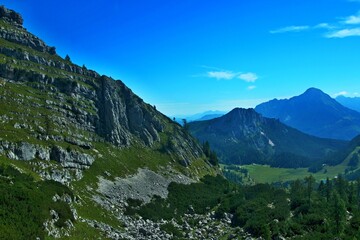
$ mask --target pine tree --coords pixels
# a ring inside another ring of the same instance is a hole
[[[218,159],[216,153],[213,151],[211,151],[209,158],[209,162],[214,166],[218,165]]]
[[[310,207],[311,205],[311,197],[313,190],[313,188],[315,181],[314,177],[311,174],[310,176],[305,178],[305,181],[307,185],[306,186],[307,197],[309,205]]]
[[[332,220],[333,218],[335,228],[334,229],[334,233],[339,236],[343,233],[345,227],[346,219],[346,211],[345,202],[341,199],[340,195],[336,192],[335,192],[332,197]]]
[[[206,156],[209,157],[211,152],[209,143],[207,140],[203,145],[203,150]]]
[[[323,181],[320,181],[320,183],[318,189],[318,193],[323,197],[327,196],[326,195],[326,187]]]
[[[70,56],[67,54],[65,58],[66,61],[71,62]]]
[[[326,199],[328,203],[329,201],[331,196],[332,188],[332,184],[330,180],[328,179],[330,178],[327,178],[326,183]]]

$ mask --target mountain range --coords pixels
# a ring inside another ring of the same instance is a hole
[[[214,119],[206,121],[200,121],[188,123],[190,132],[202,142],[208,141],[210,145],[218,154],[220,161],[227,164],[249,164],[254,163],[263,164],[267,164],[278,167],[302,167],[309,166],[328,155],[341,149],[346,145],[345,141],[327,139],[315,137],[301,132],[280,122],[279,120],[263,117],[253,109],[246,109],[236,108],[224,116]]]
[[[176,121],[181,124],[183,123],[183,119],[184,119],[188,122],[197,121],[208,120],[222,116],[226,113],[225,111],[211,110],[191,115],[176,115],[172,117]]]
[[[344,106],[350,109],[360,112],[360,97],[347,97],[343,95],[342,95],[335,97],[336,101],[337,101]]]
[[[23,27],[23,17],[18,13],[0,5],[0,239],[219,239],[252,238],[277,239],[303,237],[312,240],[312,232],[321,234],[332,221],[331,211],[323,211],[337,201],[338,191],[329,189],[331,199],[322,200],[326,196],[311,191],[305,194],[312,182],[292,186],[291,191],[266,184],[243,186],[226,180],[217,160],[216,153],[224,164],[268,164],[275,167],[299,168],[321,163],[338,163],[346,159],[353,168],[348,169],[354,178],[360,174],[357,170],[359,158],[359,136],[349,143],[341,140],[320,138],[306,134],[284,124],[277,119],[264,117],[252,109],[235,109],[225,115],[221,112],[207,112],[191,117],[183,126],[159,112],[154,106],[146,103],[120,80],[116,80],[73,63],[68,55],[64,59],[57,54],[56,48],[47,44]],[[335,108],[335,121],[342,113],[344,118],[354,120],[354,111],[341,108],[319,90],[310,89],[303,101],[310,101],[306,106],[319,102],[317,110],[329,105],[322,113],[326,118]],[[356,203],[354,188],[347,184],[342,190],[348,194],[341,197],[349,204],[343,210],[344,220],[347,208],[353,218],[348,220],[346,232],[358,231]],[[247,170],[239,166],[229,166],[232,170],[228,173],[238,180],[243,177],[235,171],[248,174]],[[309,225],[314,224],[320,228],[309,229]],[[333,239],[328,235],[320,235],[324,239]],[[200,144],[191,133],[205,144]],[[338,186],[335,181],[328,186]],[[324,225],[323,218],[330,223]],[[298,191],[302,194],[289,194]]]
[[[282,123],[295,128],[305,133],[319,137],[346,140],[349,140],[360,134],[360,113],[345,107],[325,93],[318,89],[314,88],[310,88],[300,95],[289,99],[284,99],[280,100],[276,99],[258,105],[255,109],[256,111],[265,117],[279,119]]]

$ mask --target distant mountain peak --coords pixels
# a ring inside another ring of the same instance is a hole
[[[283,124],[277,120],[263,117],[253,109],[235,108],[225,115],[210,121],[201,121],[189,123],[189,130],[201,141],[208,141],[213,149],[217,152],[219,157],[222,162],[234,164],[248,164],[252,163],[269,164],[278,167],[300,167],[309,166],[312,162],[325,156],[327,152],[332,152],[343,146],[345,142],[313,137]],[[288,158],[298,160],[288,161]]]
[[[312,88],[308,88],[304,93],[305,94],[325,94],[323,91],[317,88],[311,87]]]
[[[307,89],[304,93],[298,96],[298,98],[306,98],[312,101],[325,101],[323,100],[330,101],[328,100],[336,102],[330,97],[330,96],[322,91],[322,90],[315,88],[312,87],[312,88]]]
[[[229,113],[223,116],[226,118],[230,118],[234,120],[239,119],[255,119],[260,117],[260,115],[252,108],[235,108],[229,112]]]
[[[349,140],[360,133],[360,114],[343,106],[330,96],[319,89],[313,87],[308,89],[301,95],[279,101],[275,101],[273,100],[256,106],[255,110],[259,113],[266,117],[272,118],[276,118],[290,126],[309,134],[320,137]]]
[[[226,115],[230,114],[243,113],[247,113],[254,112],[256,111],[252,108],[242,108],[236,107],[238,108],[235,108],[232,110],[227,114]]]

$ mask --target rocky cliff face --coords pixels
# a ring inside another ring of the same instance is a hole
[[[120,81],[116,81],[105,76],[101,76],[95,72],[66,61],[57,55],[54,47],[49,47],[41,40],[22,27],[22,19],[20,15],[13,11],[0,6],[0,71],[1,83],[3,87],[2,100],[4,104],[16,104],[20,111],[4,112],[2,116],[3,125],[10,124],[15,131],[30,130],[30,135],[33,140],[44,142],[52,141],[62,143],[68,143],[86,151],[92,148],[92,141],[100,142],[104,141],[118,147],[128,147],[134,144],[149,147],[161,144],[161,134],[169,135],[169,128],[176,132],[181,133],[181,137],[176,136],[172,137],[176,143],[177,150],[170,153],[189,163],[194,159],[202,156],[202,151],[194,140],[179,127],[149,105],[145,103]],[[47,158],[54,159],[63,162],[80,155],[73,154],[74,150],[69,151],[64,156],[64,150],[51,146],[46,153]],[[10,149],[3,146],[3,150],[14,159],[23,159],[22,153],[21,144],[13,144],[14,148]],[[27,147],[27,160],[36,158],[36,146]],[[14,88],[23,88],[24,93],[15,93]],[[27,109],[20,109],[26,105]]]

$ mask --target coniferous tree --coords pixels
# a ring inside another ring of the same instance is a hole
[[[65,56],[65,60],[69,62],[71,62],[70,56],[68,54]]]
[[[326,197],[326,186],[323,181],[320,181],[318,188],[318,192],[321,197]]]
[[[311,205],[311,197],[313,190],[313,188],[315,181],[314,177],[311,174],[310,176],[305,178],[306,186],[307,198],[309,205],[310,207]]]
[[[329,201],[331,196],[332,188],[332,184],[329,178],[327,178],[326,183],[326,199],[328,203]]]
[[[335,180],[335,188],[338,193],[342,199],[346,199],[347,196],[346,195],[347,184],[345,180],[341,174],[339,174]]]
[[[218,159],[216,153],[213,151],[211,151],[209,158],[209,162],[214,166],[218,165]]]
[[[334,192],[334,193],[332,196],[332,218],[334,222],[334,233],[338,236],[340,236],[343,232],[345,227],[346,221],[346,209],[345,202],[341,199],[340,195],[336,192]]]
[[[203,145],[203,150],[206,156],[209,157],[211,152],[209,143],[210,142],[206,141],[205,142]]]

